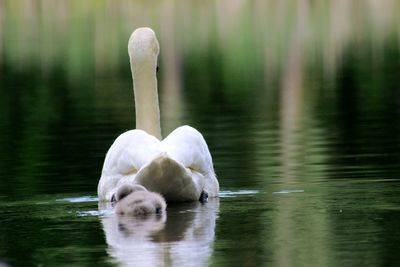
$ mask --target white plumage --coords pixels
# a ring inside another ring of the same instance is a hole
[[[128,48],[134,85],[136,116],[136,130],[130,130],[120,135],[114,142],[107,153],[98,187],[99,201],[109,201],[122,184],[141,184],[149,190],[162,194],[167,201],[194,201],[199,199],[202,192],[208,193],[208,197],[217,197],[219,190],[219,185],[214,172],[211,155],[204,139],[200,132],[189,126],[182,126],[176,129],[161,141],[160,121],[156,75],[157,61],[159,46],[154,32],[148,28],[139,28],[133,32],[130,38]]]

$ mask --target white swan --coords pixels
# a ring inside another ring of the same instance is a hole
[[[127,184],[139,184],[151,191],[160,193],[168,201],[194,201],[204,197],[217,197],[219,190],[219,184],[213,169],[212,159],[207,145],[202,135],[195,129],[189,126],[182,126],[176,129],[161,141],[160,120],[156,74],[159,45],[154,32],[149,28],[138,28],[132,34],[129,40],[128,49],[134,86],[136,117],[136,129],[128,131],[120,135],[114,142],[107,153],[98,187],[99,201],[110,201],[120,186]]]

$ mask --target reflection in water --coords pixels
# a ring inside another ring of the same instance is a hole
[[[108,247],[108,253],[115,261],[123,266],[207,266],[212,254],[217,214],[219,209],[219,199],[210,199],[208,203],[202,204],[198,202],[192,203],[173,203],[168,205],[167,214],[161,216],[155,215],[144,218],[126,217],[113,214],[109,216],[102,217],[102,223],[105,234]],[[103,203],[100,203],[99,210],[111,208]]]
[[[161,86],[158,87],[160,91],[161,118],[162,122],[161,124],[163,128],[162,136],[166,136],[179,125],[183,125],[180,120],[182,116],[182,106],[184,103],[182,97],[182,82],[181,59],[182,55],[178,53],[180,45],[176,41],[178,35],[174,29],[175,15],[176,17],[174,5],[177,3],[174,1],[165,1],[162,5],[162,21],[163,27],[157,36],[159,35],[163,42],[160,42],[160,52],[163,56],[162,65],[160,65],[162,77],[163,77]]]

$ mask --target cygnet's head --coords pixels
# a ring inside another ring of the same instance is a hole
[[[153,192],[146,191],[148,190],[140,185],[129,185],[127,184],[120,187],[117,192],[115,198],[117,202],[115,208],[115,212],[120,215],[137,216],[142,216],[150,214],[161,214],[165,212],[166,207],[166,203],[164,199],[160,194]]]
[[[153,70],[155,73],[157,66],[157,59],[159,52],[159,44],[157,40],[156,36],[153,30],[146,27],[136,29],[131,35],[128,44],[128,51],[132,68],[132,70],[138,71],[143,70],[152,72]]]

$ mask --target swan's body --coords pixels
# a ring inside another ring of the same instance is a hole
[[[110,201],[119,188],[125,184],[140,184],[150,191],[159,193],[168,201],[194,201],[199,199],[203,192],[210,197],[217,197],[219,190],[219,185],[214,172],[211,156],[203,136],[195,129],[189,126],[183,126],[176,129],[161,141],[160,120],[156,77],[157,59],[159,48],[154,32],[148,28],[139,28],[131,35],[128,47],[134,84],[136,115],[136,130],[130,130],[120,135],[115,141],[107,153],[98,187],[99,201]]]

